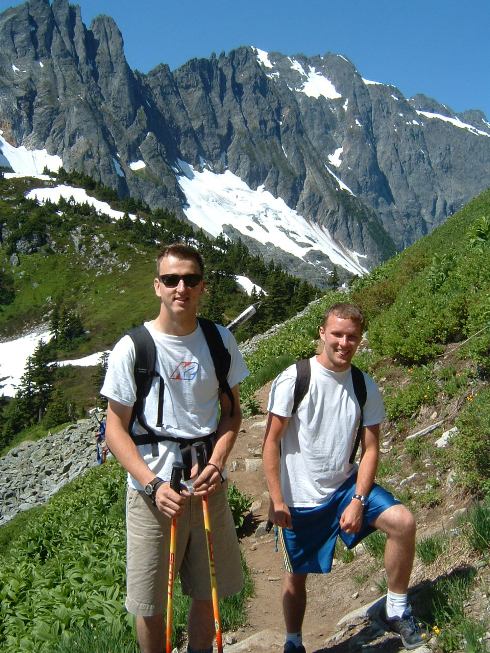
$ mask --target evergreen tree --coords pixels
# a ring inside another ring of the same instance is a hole
[[[29,371],[29,377],[26,381],[33,401],[32,412],[33,421],[40,422],[45,413],[53,391],[53,373],[55,366],[50,363],[50,349],[45,342],[41,339],[30,360]]]
[[[47,428],[51,428],[70,421],[74,418],[73,408],[66,398],[61,388],[57,387],[54,391],[47,407],[43,420],[43,425]]]
[[[75,340],[82,337],[85,332],[80,315],[74,310],[65,306],[61,310],[59,317],[58,337],[56,339],[56,344],[58,348],[66,350],[70,348]]]
[[[55,342],[58,341],[60,334],[60,309],[58,304],[55,304],[52,310],[50,318],[49,328]]]
[[[16,397],[10,400],[2,413],[2,422],[0,434],[0,448],[7,445],[15,434],[36,423],[40,422],[45,413],[53,391],[53,366],[50,362],[50,347],[41,340],[35,350],[32,356],[27,359],[25,371],[21,378],[17,391]]]
[[[329,286],[334,290],[338,288],[340,284],[340,280],[339,278],[337,266],[334,265],[329,279]]]
[[[4,270],[0,269],[0,305],[7,305],[13,302],[15,297],[14,280],[12,274]]]
[[[100,361],[97,365],[93,376],[94,386],[95,387],[96,405],[104,404],[102,405],[107,406],[107,400],[100,395],[100,390],[103,384],[106,374],[109,354],[105,351],[101,356]]]
[[[297,289],[294,294],[292,305],[294,309],[294,312],[299,312],[304,309],[307,304],[311,301],[313,294],[312,289],[306,281],[303,281],[298,284]]]

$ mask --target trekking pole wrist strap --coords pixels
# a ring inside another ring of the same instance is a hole
[[[217,470],[219,474],[221,481],[221,483],[224,483],[225,479],[222,473],[222,472],[216,464],[209,462],[208,461],[207,466],[211,466]]]

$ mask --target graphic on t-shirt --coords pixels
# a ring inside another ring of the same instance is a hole
[[[183,361],[184,362],[179,363],[178,367],[175,369],[170,378],[174,380],[184,381],[188,381],[192,380],[196,377],[198,370],[200,364],[196,361],[191,361],[187,362]]]

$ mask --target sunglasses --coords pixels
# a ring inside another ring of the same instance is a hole
[[[174,274],[162,274],[164,275],[159,275],[159,279],[165,287],[169,288],[173,288],[177,287],[180,281],[183,280],[185,286],[193,288],[197,286],[202,280],[202,275],[198,274],[186,274],[182,275]]]

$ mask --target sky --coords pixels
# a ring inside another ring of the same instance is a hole
[[[268,52],[277,51],[287,55],[302,53],[310,56],[330,52],[343,55],[350,59],[364,78],[397,86],[406,98],[420,92],[432,97],[459,113],[467,109],[481,109],[490,120],[490,38],[490,0],[474,0],[464,3],[459,0],[304,0],[300,3],[296,0],[205,0],[138,0],[79,0],[82,18],[87,27],[96,15],[104,13],[114,18],[124,38],[126,57],[131,68],[147,72],[162,62],[175,69],[193,57],[209,57],[212,52],[219,54],[243,45],[252,45]],[[0,0],[0,11],[22,3],[14,0]]]

